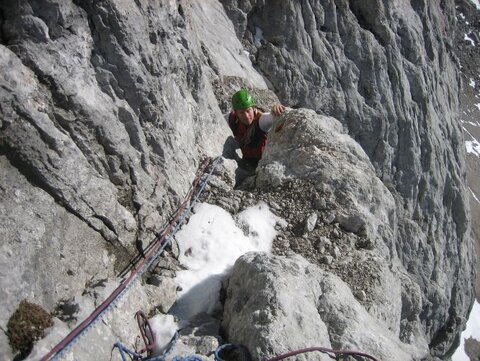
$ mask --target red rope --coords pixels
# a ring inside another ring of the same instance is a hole
[[[335,350],[322,347],[312,347],[310,348],[306,348],[294,351],[268,359],[267,361],[277,361],[293,356],[304,353],[317,351],[325,353],[332,353],[338,355],[342,355],[359,356],[368,358],[374,361],[379,361],[379,360],[367,354],[360,352],[356,351],[342,350]]]
[[[138,311],[135,315],[143,340],[145,344],[145,348],[137,352],[141,354],[147,352],[147,356],[151,356],[154,347],[156,343],[155,335],[153,331],[146,315],[142,311]]]
[[[200,181],[201,177],[210,163],[210,159],[206,158],[201,164],[191,188],[184,201],[177,210],[172,220],[155,242],[156,243],[138,265],[131,271],[130,276],[119,285],[107,299],[102,302],[100,306],[96,309],[78,326],[73,330],[47,354],[40,361],[48,361],[55,355],[62,350],[78,336],[102,313],[135,278],[139,272],[147,262],[151,261],[152,258],[163,245],[168,235],[175,226],[180,217],[190,201]]]

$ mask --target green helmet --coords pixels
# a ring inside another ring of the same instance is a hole
[[[256,105],[255,99],[251,96],[247,89],[241,89],[232,96],[232,106],[234,110],[236,110],[245,109]]]

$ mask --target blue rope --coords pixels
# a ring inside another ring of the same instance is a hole
[[[124,345],[120,342],[115,343],[114,348],[118,348],[120,352],[123,361],[128,361],[125,354],[129,355],[136,360],[147,361],[165,361],[167,356],[171,353],[179,338],[179,331],[176,331],[162,355],[148,356],[144,357],[136,352],[129,349]],[[188,356],[175,356],[171,361],[204,361],[199,356],[193,355]]]
[[[186,356],[177,356],[172,359],[172,361],[202,361],[204,360],[200,357],[196,355],[190,355]]]
[[[221,358],[220,353],[222,352],[226,349],[235,348],[236,346],[232,344],[225,344],[220,346],[215,350],[214,355],[214,357],[215,361],[225,361]]]
[[[142,356],[134,351],[129,349],[124,345],[120,342],[118,342],[114,344],[114,348],[118,348],[121,355],[122,361],[128,361],[126,357],[126,353],[127,354],[131,356],[135,359],[140,359],[143,357]]]
[[[228,350],[237,349],[243,352],[244,356],[249,360],[253,360],[249,351],[245,346],[237,344],[225,344],[220,346],[214,351],[214,357],[215,361],[224,361],[224,360],[221,355],[222,351]]]

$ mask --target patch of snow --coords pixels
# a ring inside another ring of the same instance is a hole
[[[474,105],[477,107],[480,111],[480,103],[478,103]]]
[[[474,79],[472,78],[470,78],[470,80],[469,84],[472,88],[476,88],[475,87],[476,84]]]
[[[466,121],[462,121],[463,124],[467,124],[474,127],[478,127],[480,126],[478,122]]]
[[[467,323],[466,328],[462,333],[460,339],[460,345],[455,352],[452,357],[452,361],[470,361],[470,358],[466,354],[464,349],[465,339],[473,338],[480,341],[480,305],[476,300],[469,316]]]
[[[154,354],[160,354],[164,351],[179,328],[172,315],[166,315],[158,314],[149,319],[150,325],[155,336],[155,341]]]
[[[177,273],[176,282],[181,288],[177,302],[172,312],[184,321],[201,312],[213,313],[220,305],[218,298],[224,276],[233,265],[237,258],[250,251],[270,252],[273,239],[276,235],[275,225],[285,222],[272,213],[263,201],[255,206],[249,208],[238,214],[235,219],[226,211],[220,207],[204,203],[197,204],[194,208],[194,214],[186,225],[176,235],[180,250],[179,262],[187,269]]]
[[[478,8],[476,9],[480,10],[480,1],[478,0],[469,0]]]
[[[466,141],[465,144],[467,153],[472,153],[478,157],[480,157],[480,144],[476,138],[464,127],[463,126],[463,130],[472,138],[472,141]]]
[[[480,143],[476,140],[472,141],[467,141],[465,142],[467,153],[473,153],[475,156],[480,157]]]
[[[473,47],[474,45],[475,47],[475,43],[474,40],[470,38],[466,33],[464,36],[464,40],[469,41]]]
[[[472,194],[472,195],[477,202],[480,203],[480,200],[479,199],[470,187],[469,188],[469,189]]]
[[[465,15],[463,13],[459,13],[458,16],[464,20],[465,20]]]
[[[255,27],[255,34],[254,41],[256,46],[259,47],[261,46],[263,41],[265,41],[265,39],[263,35],[263,31],[261,28],[257,27]]]

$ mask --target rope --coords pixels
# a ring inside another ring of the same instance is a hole
[[[177,356],[172,359],[172,361],[202,361],[204,360],[200,357],[196,355],[191,355],[187,356]]]
[[[337,356],[353,356],[353,357],[357,356],[367,358],[374,361],[379,361],[374,357],[362,352],[346,350],[335,350],[322,347],[312,347],[310,348],[306,348],[294,351],[287,353],[271,358],[265,361],[277,361],[303,353],[314,352],[316,351],[328,354],[329,353],[333,354]]]
[[[143,357],[141,354],[129,349],[123,344],[120,342],[114,343],[114,348],[118,348],[122,358],[122,361],[128,361],[126,358],[126,353],[135,360],[144,361],[165,361],[167,356],[171,353],[179,338],[179,331],[175,332],[167,347],[161,355]],[[199,356],[193,355],[188,356],[175,356],[171,361],[204,361]]]
[[[141,355],[132,350],[128,349],[125,345],[120,342],[118,342],[114,344],[114,348],[118,348],[121,355],[122,361],[128,361],[126,355],[127,357],[127,354],[133,358],[134,359],[141,359],[142,357]]]
[[[211,176],[220,158],[218,156],[212,163],[209,159],[205,159],[201,164],[190,189],[184,201],[175,213],[167,227],[157,239],[154,245],[148,252],[138,266],[132,270],[130,276],[119,285],[105,301],[96,309],[78,326],[73,330],[59,343],[48,353],[40,361],[55,360],[59,360],[78,340],[82,336],[102,318],[128,291],[132,287],[134,283],[151,265],[171,242],[173,235],[177,232],[204,189],[208,180]],[[198,192],[193,196],[202,176],[209,165],[211,166],[210,171],[203,181]],[[126,351],[126,347],[120,350]]]
[[[232,344],[225,344],[220,346],[216,349],[214,353],[214,357],[215,361],[225,361],[222,354],[225,352],[237,350],[237,349],[243,353],[244,357],[243,359],[245,359],[251,361],[252,359],[251,355],[247,348],[246,347],[242,345]],[[238,357],[234,357],[234,359],[238,359]]]

